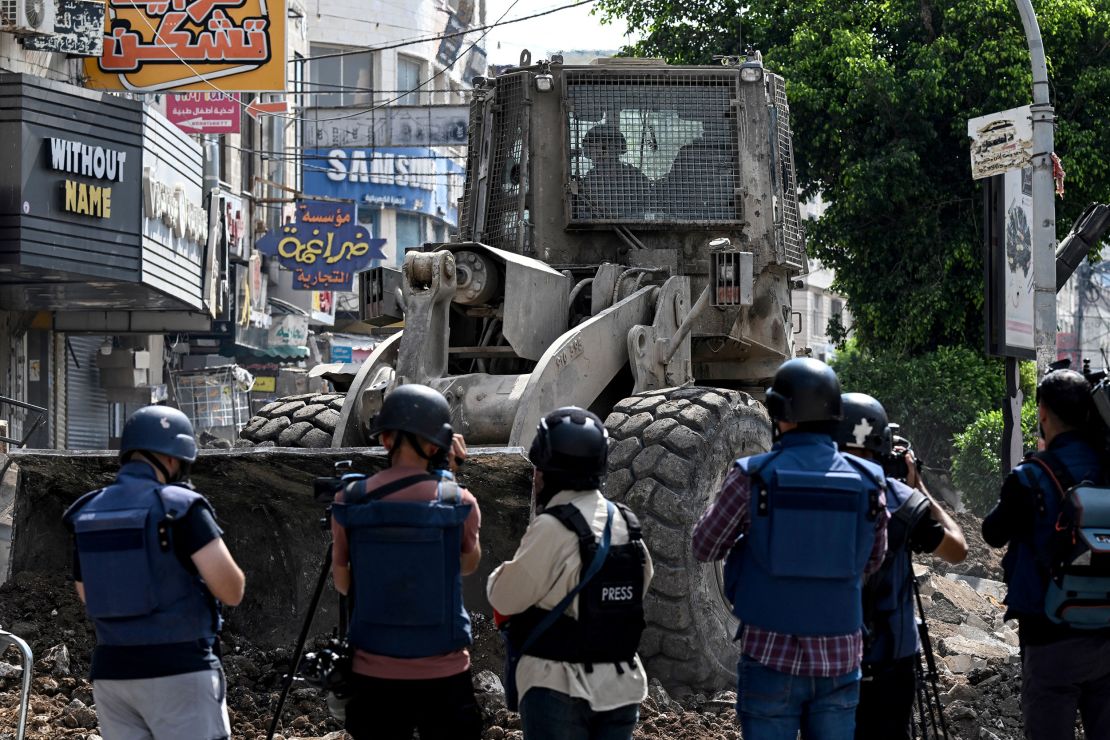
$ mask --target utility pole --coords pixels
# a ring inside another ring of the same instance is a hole
[[[1057,337],[1055,259],[1056,242],[1053,164],[1052,157],[1054,149],[1054,111],[1051,103],[1046,61],[1040,28],[1031,0],[1015,0],[1025,31],[1030,53],[1033,82],[1032,126],[1033,130],[1032,175],[1032,252],[1034,275],[1034,335],[1038,380],[1057,358],[1056,343]]]

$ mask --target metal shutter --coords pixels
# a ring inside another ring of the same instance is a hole
[[[67,352],[66,363],[66,449],[90,449],[103,450],[109,448],[109,405],[104,391],[100,385],[99,371],[94,360],[105,338],[97,336],[69,336],[67,338],[72,352]]]

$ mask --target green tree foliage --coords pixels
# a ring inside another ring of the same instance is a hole
[[[749,43],[763,51],[766,66],[787,77],[800,183],[808,195],[821,193],[830,204],[826,214],[809,229],[810,253],[837,272],[836,288],[848,297],[855,319],[854,334],[865,347],[916,353],[948,344],[982,347],[981,189],[971,181],[966,119],[1031,102],[1031,73],[1023,31],[1013,0],[654,0],[599,0],[600,12],[611,22],[625,24],[644,39],[626,51],[645,56],[660,56],[673,63],[709,64],[714,54],[740,54]],[[1110,0],[1057,0],[1036,3],[1045,40],[1058,119],[1057,147],[1068,173],[1066,198],[1058,203],[1058,221],[1064,230],[1091,200],[1110,201]]]
[[[1002,410],[992,410],[981,413],[971,425],[955,437],[955,453],[952,460],[952,482],[962,492],[964,505],[982,517],[991,510],[997,500],[1003,476],[1000,455],[1003,426]],[[1023,405],[1021,418],[1024,448],[1031,449],[1036,445],[1037,417],[1036,403],[1030,400]]]
[[[982,414],[1000,406],[1006,391],[1002,362],[985,358],[979,352],[963,347],[942,347],[909,360],[897,352],[872,352],[860,350],[852,341],[845,351],[838,354],[833,364],[845,391],[867,393],[878,399],[887,411],[890,420],[901,425],[901,434],[912,442],[919,458],[931,468],[947,468],[953,452],[952,441]],[[1025,363],[1022,374],[1022,388],[1027,397],[1031,396],[1035,381],[1035,373],[1032,363]],[[998,457],[998,445],[994,444],[994,456]]]

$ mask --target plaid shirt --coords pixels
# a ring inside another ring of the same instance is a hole
[[[740,636],[742,652],[767,667],[780,672],[798,676],[830,677],[844,675],[858,668],[862,659],[862,631],[844,635],[807,637],[783,634],[744,625]],[[703,562],[715,561],[726,557],[740,535],[746,533],[750,524],[751,481],[737,466],[729,473],[715,502],[701,517],[693,532],[693,552],[696,559]],[[884,494],[880,497],[880,514],[875,523],[876,535],[865,573],[873,573],[881,566],[886,550],[886,526],[889,519]]]

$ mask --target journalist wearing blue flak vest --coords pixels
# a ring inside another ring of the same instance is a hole
[[[637,721],[639,704],[647,696],[647,677],[636,651],[645,625],[642,599],[654,572],[636,516],[624,506],[609,501],[601,491],[607,470],[608,436],[601,418],[579,407],[564,407],[551,412],[540,422],[528,456],[535,467],[533,486],[535,515],[512,559],[499,566],[487,580],[487,594],[506,641],[505,695],[510,709],[520,708],[524,740],[630,740]]]
[[[885,409],[874,397],[856,392],[842,395],[842,416],[836,440],[841,450],[885,466],[895,461],[895,455],[902,458],[905,481],[888,475],[886,481],[886,504],[889,515],[887,549],[881,568],[866,580],[863,591],[863,608],[865,629],[860,702],[856,712],[855,740],[911,740],[914,698],[917,694],[917,669],[920,663],[920,643],[916,616],[911,553],[931,553],[950,563],[963,562],[968,550],[961,527],[931,498],[921,479],[912,451],[893,449],[893,435]]]
[[[114,483],[82,496],[63,516],[75,539],[74,580],[97,635],[90,672],[101,735],[111,740],[217,740],[230,737],[225,680],[218,654],[221,603],[236,606],[243,597],[244,577],[223,542],[211,505],[187,483],[189,468],[198,455],[191,422],[178,410],[162,406],[147,406],[128,418],[121,436],[120,469]]]
[[[438,391],[423,385],[405,384],[389,392],[370,429],[388,451],[391,466],[369,478],[351,483],[338,494],[333,510],[333,578],[337,589],[351,597],[352,609],[348,639],[354,652],[348,704],[345,713],[346,730],[357,740],[410,740],[417,729],[422,740],[477,740],[481,733],[481,714],[473,693],[468,648],[471,642],[471,623],[462,598],[462,577],[476,570],[481,556],[479,541],[480,512],[475,497],[455,482],[451,472],[466,455],[462,437],[453,433],[448,402]]]
[[[833,439],[841,413],[841,391],[834,371],[817,360],[802,358],[787,361],[778,370],[766,397],[776,440],[770,452],[738,460],[727,475],[719,495],[694,528],[694,557],[706,562],[725,558],[725,590],[741,623],[737,710],[744,740],[794,740],[800,729],[807,740],[848,740],[853,737],[855,708],[858,703],[863,619],[861,589],[864,575],[878,569],[885,551],[887,513],[882,469],[870,462],[840,454]]]
[[[1006,617],[1018,619],[1023,671],[1022,704],[1026,735],[1030,740],[1055,740],[1074,737],[1076,711],[1081,717],[1087,740],[1110,740],[1110,567],[1107,541],[1110,530],[1110,489],[1104,488],[1107,481],[1104,431],[1091,398],[1091,387],[1084,375],[1067,369],[1047,373],[1037,388],[1037,412],[1044,449],[1028,455],[1005,479],[996,508],[983,520],[983,539],[993,547],[1008,546],[1002,562],[1007,586]]]

